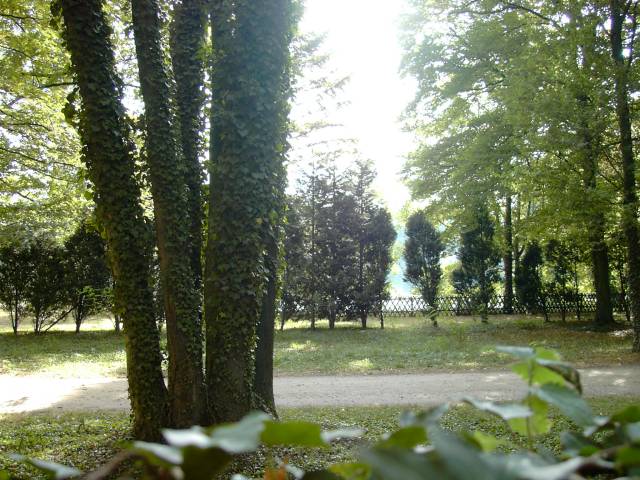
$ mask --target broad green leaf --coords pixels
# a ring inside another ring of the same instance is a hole
[[[548,368],[538,364],[533,360],[528,360],[526,361],[517,363],[511,366],[511,369],[517,374],[526,382],[535,385],[542,385],[548,383],[553,383],[561,385],[565,385],[565,379],[559,374]]]
[[[543,360],[552,361],[560,361],[561,358],[558,352],[542,347],[535,347],[535,357],[537,361],[545,361]]]
[[[627,407],[611,416],[611,420],[615,422],[627,423],[640,422],[640,405],[633,405]]]
[[[540,365],[545,367],[553,371],[561,376],[569,383],[574,386],[579,393],[582,393],[582,385],[579,371],[572,366],[572,365],[565,362],[551,360],[537,359],[536,362]]]
[[[632,446],[627,446],[620,449],[617,453],[615,458],[615,462],[618,467],[623,467],[640,466],[640,448]]]
[[[508,421],[509,425],[513,431],[522,435],[526,436],[530,435],[535,436],[541,435],[547,433],[551,427],[551,422],[548,418],[548,404],[534,395],[527,397],[527,402],[530,408],[533,412],[533,416],[526,418],[515,418]]]
[[[368,464],[371,468],[375,479],[383,480],[423,480],[431,478],[441,480],[455,480],[455,477],[446,473],[435,459],[424,455],[397,448],[375,448],[362,453],[362,460]]]
[[[212,448],[204,449],[193,447],[184,447],[183,452],[182,470],[186,479],[193,480],[211,480],[221,473],[232,460],[232,456],[219,448]]]
[[[343,463],[339,464],[334,464],[328,467],[329,470],[345,480],[368,480],[371,475],[371,467],[364,463]]]
[[[438,428],[430,429],[430,440],[436,451],[438,456],[444,465],[445,471],[449,473],[453,478],[464,479],[472,476],[474,480],[492,480],[508,478],[501,474],[499,470],[494,465],[487,461],[485,456],[471,445],[454,435]]]
[[[183,460],[183,456],[181,451],[178,448],[160,444],[139,441],[135,441],[132,446],[131,451],[148,460],[151,464],[159,466],[166,467],[181,465]]]
[[[211,439],[202,427],[195,426],[188,429],[180,430],[165,429],[162,433],[168,445],[180,448],[191,446],[199,448],[207,448],[211,447]]]
[[[82,473],[80,470],[52,462],[36,459],[29,458],[22,455],[11,454],[10,458],[19,462],[27,464],[32,466],[46,475],[48,479],[55,480],[63,480],[80,476]]]
[[[379,443],[380,446],[390,447],[393,446],[408,449],[412,449],[418,445],[425,444],[427,441],[427,433],[424,427],[420,426],[408,426],[392,432],[386,439]]]
[[[450,408],[450,404],[446,403],[441,405],[420,413],[415,413],[410,411],[406,411],[401,414],[399,422],[401,427],[416,426],[422,426],[428,429],[430,426],[438,424],[444,415]]]
[[[595,453],[600,449],[595,445],[593,444],[591,440],[577,433],[565,431],[561,433],[561,443],[566,453],[572,456],[588,456]]]
[[[272,446],[278,445],[308,447],[326,447],[327,443],[323,440],[320,426],[314,423],[298,421],[284,422],[267,421],[261,436],[262,441],[265,445]]]
[[[472,432],[464,432],[463,434],[466,439],[471,443],[475,444],[479,449],[485,452],[492,452],[496,450],[500,445],[505,445],[506,441],[495,437],[480,431],[474,431]]]
[[[559,463],[551,464],[532,454],[517,454],[508,457],[507,462],[508,469],[517,474],[519,479],[526,480],[563,480],[569,478],[571,474],[577,471],[586,463],[590,460],[581,457],[575,458]]]
[[[261,435],[265,429],[265,424],[272,418],[261,412],[252,412],[238,422],[233,424],[219,426],[213,429],[210,434],[210,446],[214,446],[232,454],[248,453],[256,450],[260,444]]]
[[[625,426],[625,431],[630,441],[634,443],[640,443],[640,422],[635,422]]]
[[[494,414],[506,421],[516,418],[525,418],[530,417],[533,413],[529,408],[523,405],[514,403],[510,404],[504,404],[487,401],[482,401],[469,398],[465,398],[464,402],[468,403],[476,408],[476,409]]]
[[[548,403],[555,406],[565,415],[578,425],[582,427],[590,426],[594,424],[594,416],[592,410],[584,399],[573,390],[563,386],[555,384],[546,384],[541,387],[532,389],[532,393]]]

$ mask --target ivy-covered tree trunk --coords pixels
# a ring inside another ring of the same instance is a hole
[[[622,6],[620,0],[610,0],[611,14],[611,27],[610,36],[613,60],[615,65],[615,88],[616,110],[618,120],[623,174],[623,209],[622,224],[626,241],[628,268],[628,285],[630,305],[630,310],[634,331],[633,352],[640,352],[640,237],[637,218],[638,204],[635,161],[633,147],[633,140],[630,108],[629,104],[628,73],[629,66],[625,63],[622,31],[625,17],[622,11]]]
[[[202,264],[201,259],[203,244],[203,174],[200,158],[202,119],[202,111],[205,98],[204,91],[204,44],[207,15],[204,0],[183,0],[174,7],[173,20],[171,31],[171,55],[176,87],[176,104],[180,130],[180,138],[187,190],[187,200],[190,223],[190,259],[195,288],[200,293],[202,286]]]
[[[503,261],[504,269],[504,303],[503,308],[505,313],[509,314],[513,313],[513,253],[514,249],[513,238],[512,207],[512,196],[507,194],[505,201],[504,236],[504,242],[505,240]]]
[[[186,199],[185,173],[179,154],[169,101],[170,97],[167,72],[165,68],[161,42],[159,11],[157,0],[131,0],[132,15],[142,97],[145,105],[147,159],[149,166],[154,209],[157,241],[167,334],[167,343],[169,359],[168,379],[171,422],[174,427],[186,427],[202,421],[205,410],[205,396],[202,357],[202,338],[200,316],[200,297],[195,288],[190,258],[189,229],[190,225]]]
[[[134,177],[134,164],[121,102],[120,81],[116,73],[113,49],[110,40],[111,30],[107,24],[100,0],[61,0],[58,4],[64,19],[64,34],[82,100],[80,131],[84,146],[83,152],[91,181],[94,185],[98,219],[104,231],[109,249],[115,282],[114,290],[116,309],[123,317],[129,391],[133,417],[133,431],[136,438],[154,440],[160,438],[160,428],[167,425],[167,393],[162,376],[159,336],[155,321],[152,294],[149,281],[150,267],[149,234],[139,201],[140,191]]]
[[[255,355],[255,372],[254,387],[260,407],[269,413],[277,415],[273,390],[273,371],[274,337],[278,283],[279,252],[277,238],[269,235],[267,239],[265,265],[267,272],[267,279],[266,288],[262,295],[262,305],[257,330],[257,343]]]
[[[290,19],[291,11],[290,0],[212,0],[211,6],[213,58],[212,65],[212,97],[210,175],[211,180],[205,278],[205,308],[207,347],[207,388],[212,420],[219,422],[238,420],[256,405],[254,356],[257,330],[268,268],[265,264],[265,230],[275,236],[276,228],[264,228],[279,223],[282,182],[282,168],[286,143],[286,124],[288,88],[288,53],[291,30]]]

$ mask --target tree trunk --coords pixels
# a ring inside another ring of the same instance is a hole
[[[277,416],[273,390],[273,371],[274,337],[276,309],[278,265],[278,244],[275,237],[266,239],[267,247],[267,257],[265,262],[268,273],[267,287],[262,296],[262,303],[259,321],[257,329],[257,343],[255,357],[255,373],[254,388],[261,407],[268,413]]]
[[[151,253],[149,248],[148,231],[139,201],[140,192],[134,176],[134,166],[119,88],[122,83],[116,74],[114,56],[110,38],[111,31],[107,24],[100,0],[61,0],[59,5],[64,18],[66,44],[70,53],[82,101],[80,132],[84,145],[84,158],[94,187],[98,218],[105,231],[112,262],[115,284],[114,293],[117,311],[123,313],[128,383],[133,419],[133,433],[136,438],[155,440],[160,439],[160,428],[167,425],[167,393],[162,376],[159,337],[155,322],[152,293],[149,282]]]
[[[176,105],[180,128],[180,139],[187,190],[187,202],[190,224],[189,254],[194,282],[194,286],[201,297],[202,285],[202,264],[201,260],[203,243],[203,197],[202,193],[203,171],[200,161],[201,145],[200,133],[202,128],[202,111],[205,99],[204,90],[204,44],[206,24],[205,0],[183,0],[174,7],[173,22],[171,32],[171,55],[176,87]]]
[[[623,213],[622,220],[627,249],[630,309],[634,333],[633,352],[640,352],[640,239],[637,214],[638,205],[635,160],[634,156],[628,84],[628,67],[625,63],[622,31],[625,19],[622,11],[622,6],[620,0],[610,0],[612,22],[610,35],[613,59],[615,66],[615,84],[616,112],[618,120],[623,174]]]
[[[505,314],[513,314],[513,249],[514,251],[513,238],[512,209],[512,199],[511,195],[507,195],[506,200],[504,226],[505,240],[504,255],[503,259],[504,267],[504,299],[503,308]]]
[[[178,153],[169,101],[170,97],[167,73],[165,69],[161,40],[158,0],[131,0],[132,15],[142,97],[145,105],[147,159],[149,166],[152,191],[166,326],[169,363],[168,379],[171,423],[174,427],[183,428],[202,422],[205,409],[205,396],[202,357],[202,343],[200,315],[200,296],[195,288],[190,256],[189,217],[186,202],[185,172]]]
[[[254,353],[264,285],[264,239],[265,225],[278,225],[284,189],[284,153],[286,142],[286,127],[288,79],[288,58],[290,30],[290,0],[212,0],[211,5],[212,45],[212,86],[209,220],[205,264],[205,307],[207,355],[207,388],[212,420],[219,422],[237,421],[256,406],[254,384]]]
[[[18,335],[19,322],[20,318],[19,317],[19,306],[18,301],[16,295],[16,300],[13,310],[12,308],[11,322],[14,335]]]
[[[596,305],[595,324],[601,327],[605,327],[613,323],[613,307],[611,295],[610,280],[610,271],[608,251],[604,238],[604,233],[602,224],[604,219],[598,221],[598,225],[594,225],[590,235],[592,267],[592,272],[596,297]]]
[[[585,209],[590,217],[586,218],[585,224],[588,230],[594,287],[596,295],[596,307],[595,324],[601,327],[605,327],[613,322],[613,314],[611,296],[608,250],[605,240],[605,219],[604,215],[597,205],[586,205]],[[583,114],[582,130],[581,134],[582,140],[583,184],[588,203],[593,197],[597,186],[598,154],[596,150],[597,146],[588,119],[588,113],[591,107],[589,98],[585,95],[578,95],[577,100]]]

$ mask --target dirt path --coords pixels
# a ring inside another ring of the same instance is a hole
[[[275,377],[276,402],[281,407],[383,405],[429,405],[458,400],[465,396],[495,400],[514,400],[525,394],[525,386],[514,374],[506,372],[472,372],[398,375]],[[101,377],[76,379],[56,378],[41,376],[26,376],[16,377],[0,375],[0,414],[43,411],[54,412],[108,410],[129,410],[125,379]],[[585,395],[591,397],[615,395],[640,397],[640,370],[636,367],[612,367],[582,370]]]

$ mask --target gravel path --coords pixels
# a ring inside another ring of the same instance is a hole
[[[494,400],[513,400],[521,397],[525,392],[524,384],[514,374],[507,372],[473,372],[469,373],[446,373],[394,375],[275,377],[275,388],[276,403],[281,407],[379,405],[429,405],[458,400],[465,396]],[[84,378],[56,378],[41,376],[14,376],[0,375],[0,414],[43,411],[52,412],[110,410],[129,410],[126,380],[106,377]],[[636,367],[609,367],[581,370],[585,396],[592,397],[615,395],[624,396],[638,396],[640,403],[640,370]]]

